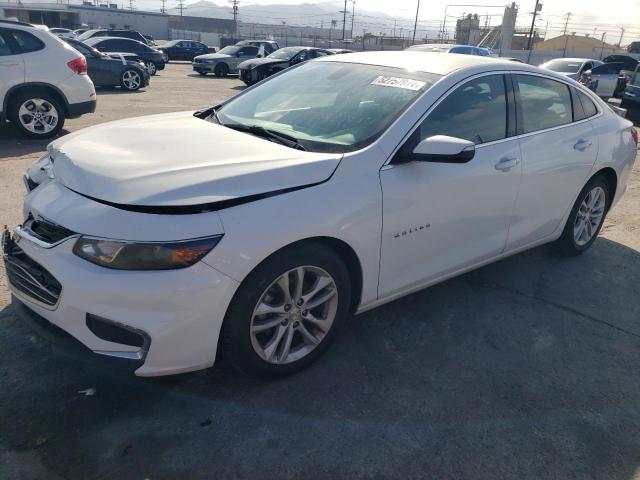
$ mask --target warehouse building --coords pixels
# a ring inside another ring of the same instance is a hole
[[[136,30],[159,39],[187,38],[202,41],[211,45],[219,45],[220,38],[234,35],[236,27],[234,19],[207,18],[169,15],[163,13],[121,9],[114,3],[107,3],[97,6],[90,2],[86,2],[82,5],[47,3],[20,3],[0,1],[0,19],[15,19],[30,23],[46,25],[50,27],[58,27],[74,29],[82,27],[87,28],[99,28]]]

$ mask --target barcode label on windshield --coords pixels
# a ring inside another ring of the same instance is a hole
[[[378,85],[399,88],[410,90],[417,91],[424,87],[426,83],[422,81],[410,79],[394,77],[378,76],[370,85]]]

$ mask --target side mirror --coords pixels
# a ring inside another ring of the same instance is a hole
[[[419,142],[415,147],[412,152],[404,152],[397,156],[397,163],[401,163],[413,161],[448,163],[466,163],[473,159],[475,155],[475,143],[464,139],[442,135],[436,135],[425,139]]]

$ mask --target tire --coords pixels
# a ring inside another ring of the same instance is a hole
[[[215,76],[220,77],[226,77],[229,72],[229,66],[223,63],[216,66],[214,70]]]
[[[609,183],[602,175],[595,175],[580,192],[570,213],[561,237],[555,243],[556,249],[561,253],[567,255],[577,255],[583,253],[593,244],[601,229],[609,209],[611,203]],[[588,207],[589,203],[597,199],[602,198],[590,207]],[[587,219],[583,218],[587,212]],[[597,216],[597,225],[594,225]]]
[[[128,91],[138,91],[141,87],[143,82],[143,78],[141,73],[137,69],[129,68],[122,72],[120,79],[120,84],[122,88]]]
[[[148,71],[150,75],[154,76],[157,74],[158,68],[157,70],[157,65],[153,62],[146,62],[146,66]]]
[[[325,246],[314,243],[304,243],[281,251],[268,258],[251,272],[238,289],[226,313],[221,332],[221,352],[235,369],[250,376],[275,378],[292,374],[308,366],[326,350],[349,313],[351,290],[348,272],[343,262],[335,252]],[[308,296],[303,304],[296,302],[299,270],[304,270],[302,297]],[[289,288],[292,298],[290,305],[284,295],[284,290],[276,281],[285,277],[289,279]],[[262,315],[256,313],[259,304],[266,313]],[[307,334],[315,338],[315,344]],[[311,305],[325,300],[317,306]],[[322,325],[322,330],[315,325]],[[267,358],[272,351],[271,359]],[[278,310],[279,314],[270,310]]]
[[[8,110],[8,117],[13,124],[25,135],[32,138],[49,138],[58,134],[63,127],[66,118],[66,114],[63,107],[57,98],[45,92],[36,92],[30,93],[26,92],[19,94],[11,100]],[[30,116],[29,112],[37,110],[41,117],[41,120],[35,120],[34,116]]]

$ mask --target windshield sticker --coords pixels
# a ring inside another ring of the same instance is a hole
[[[415,91],[422,89],[426,84],[426,82],[410,79],[394,77],[378,76],[370,85],[378,85],[405,89]]]

